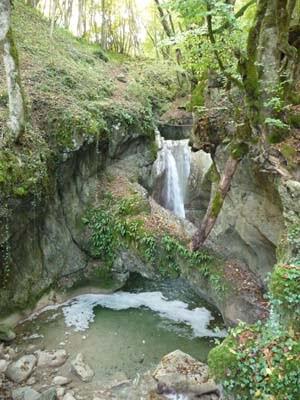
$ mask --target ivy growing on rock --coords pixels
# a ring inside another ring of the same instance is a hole
[[[218,293],[224,290],[220,275],[214,273],[210,268],[213,264],[214,260],[213,256],[206,250],[195,252],[188,249],[185,244],[172,235],[164,233],[159,235],[146,228],[143,220],[140,215],[143,211],[147,211],[147,202],[136,196],[132,196],[121,200],[115,199],[110,195],[106,195],[106,199],[101,207],[89,211],[84,220],[91,232],[90,245],[91,254],[95,257],[103,260],[108,268],[112,267],[119,250],[123,248],[128,248],[137,253],[142,260],[152,265],[158,273],[164,276],[179,276],[181,272],[181,263],[185,263],[191,268],[196,268],[205,277],[213,275],[213,279],[211,281]]]

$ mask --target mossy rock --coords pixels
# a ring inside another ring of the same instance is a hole
[[[237,358],[236,353],[234,349],[236,346],[236,340],[232,336],[228,336],[221,344],[210,351],[208,358],[208,363],[210,372],[215,380],[218,382],[224,380],[228,376],[232,377],[232,373],[236,370]]]
[[[14,332],[11,328],[11,327],[5,324],[0,324],[0,341],[6,342],[10,342],[14,340],[16,338],[16,334]]]

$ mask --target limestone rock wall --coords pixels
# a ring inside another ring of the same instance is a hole
[[[12,312],[27,307],[33,306],[43,293],[55,285],[62,279],[72,275],[79,275],[89,265],[90,257],[87,251],[88,247],[88,239],[82,222],[82,218],[87,209],[97,201],[97,186],[99,178],[104,172],[107,165],[112,163],[120,157],[128,158],[133,157],[137,154],[134,164],[138,173],[147,177],[147,170],[151,164],[150,148],[151,138],[141,133],[132,134],[119,127],[112,132],[110,141],[98,142],[87,140],[77,144],[73,152],[65,153],[53,172],[51,193],[41,199],[32,198],[20,199],[11,198],[8,202],[1,202],[0,223],[0,263],[1,279],[0,302],[0,318]]]
[[[271,271],[276,261],[276,248],[284,230],[284,219],[281,199],[278,190],[278,184],[277,179],[263,172],[252,162],[245,158],[239,166],[230,191],[225,201],[223,208],[210,238],[213,243],[219,250],[223,254],[227,257],[234,257],[246,263],[255,274],[264,283],[268,273]],[[219,151],[216,158],[218,168],[220,171],[225,161],[225,152]]]

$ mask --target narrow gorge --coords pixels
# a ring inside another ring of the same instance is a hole
[[[290,400],[300,400],[300,338],[299,334],[300,298],[300,228],[299,23],[298,0],[287,5],[274,0],[214,4],[210,1],[129,2],[122,4],[83,0],[77,4],[62,2],[14,0],[14,5],[5,0],[0,5],[0,39],[4,50],[0,78],[0,400]],[[12,124],[24,105],[25,124]],[[16,61],[14,76],[8,68],[9,54]],[[205,232],[204,241],[195,249],[195,239]],[[276,9],[276,22],[268,19]],[[13,79],[22,84],[20,92]]]

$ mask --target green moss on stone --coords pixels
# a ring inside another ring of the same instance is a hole
[[[209,180],[213,183],[216,183],[220,181],[220,175],[218,171],[215,163],[212,163],[212,164],[209,170],[208,175]]]
[[[217,217],[219,214],[222,208],[224,200],[222,197],[221,193],[218,191],[215,195],[212,204],[212,208],[211,213],[213,217]]]
[[[219,382],[226,378],[228,376],[232,376],[232,372],[236,369],[237,359],[237,355],[235,350],[236,344],[236,340],[232,336],[228,336],[221,344],[210,351],[208,358],[208,363],[210,372],[216,381]]]

